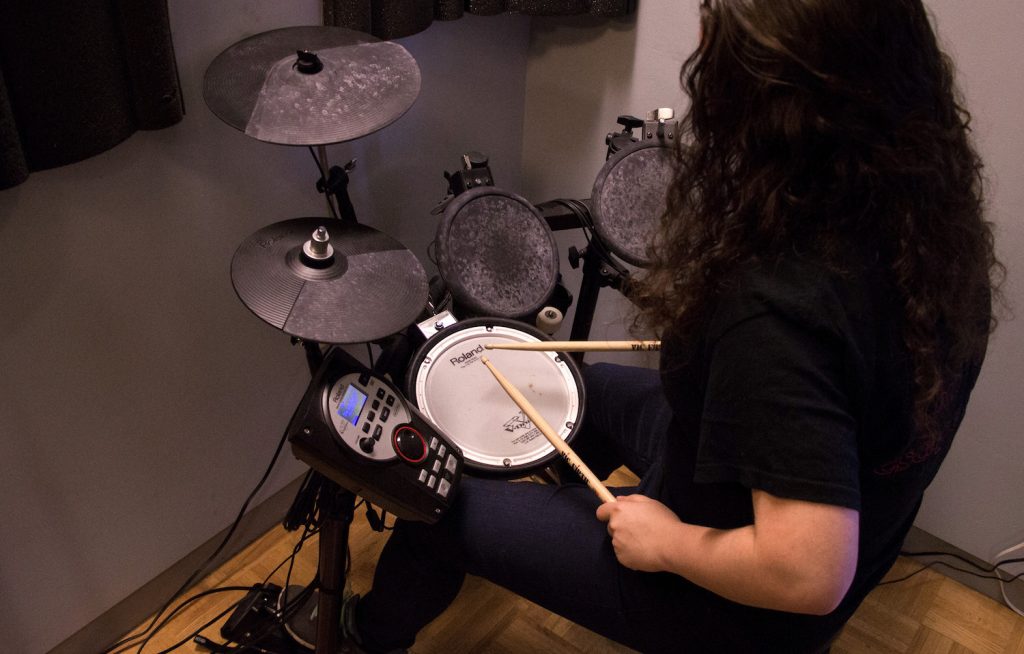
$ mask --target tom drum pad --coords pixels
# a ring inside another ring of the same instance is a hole
[[[438,269],[456,303],[473,315],[524,318],[537,313],[545,304],[554,291],[558,276],[558,253],[554,236],[538,210],[520,196],[489,186],[469,190],[459,195],[448,204],[438,228],[436,240]]]
[[[651,263],[648,249],[654,238],[660,219],[666,208],[666,196],[673,174],[673,145],[659,140],[648,140],[638,142],[620,151],[606,161],[596,180],[591,197],[594,224],[599,237],[612,252],[630,264],[646,268]]]

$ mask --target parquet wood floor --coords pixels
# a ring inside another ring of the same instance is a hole
[[[1024,619],[1003,605],[930,569],[904,582],[878,587],[865,601],[831,649],[836,654],[1024,654]],[[422,632],[413,651],[417,654],[515,654],[534,653],[557,654],[627,654],[634,651],[605,639],[479,578],[468,578],[454,606]],[[246,586],[263,581],[273,568],[288,557],[299,537],[278,527],[268,532],[203,580],[190,594],[219,586]],[[238,600],[241,593],[225,593],[204,598],[186,609],[148,644],[144,651],[148,654],[169,648]],[[387,536],[371,531],[359,511],[349,534],[353,563],[349,578],[356,592],[364,592],[369,587],[372,571]],[[315,537],[307,541],[296,561],[292,575],[293,583],[306,583],[315,575],[317,544]],[[898,578],[921,567],[915,561],[900,559],[887,578]],[[205,651],[188,642],[175,651],[190,653]],[[219,635],[220,619],[204,632],[212,638]],[[282,568],[270,580],[283,585],[286,572]]]

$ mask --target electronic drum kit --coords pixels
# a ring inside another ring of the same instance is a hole
[[[330,405],[341,417],[326,414],[328,391],[311,388],[308,394],[327,425],[357,425],[367,431],[350,439],[334,466],[323,452],[307,463],[353,493],[383,497],[386,510],[389,489],[357,488],[352,475],[333,469],[394,461],[421,465],[419,485],[436,493],[440,480],[452,487],[451,470],[488,477],[517,478],[542,470],[559,454],[522,410],[493,380],[488,369],[497,366],[565,443],[577,433],[583,416],[585,394],[576,357],[544,346],[573,297],[561,285],[554,229],[584,228],[590,236],[585,252],[570,251],[570,263],[585,262],[571,340],[587,341],[598,288],[609,286],[621,290],[632,266],[649,266],[648,248],[664,205],[676,135],[671,113],[660,109],[643,119],[621,116],[622,131],[608,135],[608,156],[588,200],[557,200],[536,205],[493,184],[485,156],[465,154],[462,170],[449,177],[449,192],[432,246],[438,274],[431,282],[416,256],[390,236],[357,221],[347,194],[348,168],[329,167],[324,146],[358,139],[390,125],[409,110],[419,93],[421,80],[416,60],[400,45],[339,27],[290,27],[257,34],[227,48],[207,67],[203,95],[211,111],[228,125],[261,142],[318,148],[319,191],[325,193],[334,216],[291,218],[259,229],[240,244],[231,263],[231,279],[239,300],[258,317],[304,345],[314,382],[337,389]],[[370,429],[378,402],[358,389],[394,395],[450,439],[453,458],[437,453],[427,437],[404,432],[393,453]],[[363,342],[379,344],[392,367],[385,375],[352,362],[343,370],[358,378],[350,390],[323,378],[324,352]],[[328,625],[317,630],[316,651],[333,651],[337,629]],[[304,424],[289,427],[294,451],[312,427]],[[337,614],[336,599],[320,592],[320,614]],[[343,558],[349,517],[341,516],[343,530],[334,534]],[[409,342],[409,333],[419,338],[404,351],[385,352],[392,344]],[[344,571],[332,571],[333,583],[344,578]]]

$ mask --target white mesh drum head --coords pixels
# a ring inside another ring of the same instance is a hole
[[[575,433],[582,415],[581,385],[575,366],[556,352],[531,352],[484,349],[485,344],[500,343],[539,342],[541,338],[519,328],[492,323],[467,326],[457,324],[428,342],[425,354],[419,354],[409,375],[412,398],[429,419],[462,448],[468,469],[501,476],[527,473],[546,464],[557,454],[545,437],[508,396],[481,360],[484,355],[516,386],[562,439],[567,440]]]

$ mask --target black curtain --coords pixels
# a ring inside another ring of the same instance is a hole
[[[68,164],[104,152],[140,129],[159,129],[179,122],[184,113],[170,33],[166,0],[100,0],[72,3],[60,0],[0,0],[0,190],[23,182],[31,172]]]
[[[369,33],[383,39],[401,38],[424,30],[435,20],[454,20],[468,13],[479,15],[493,15],[505,13],[536,15],[590,15],[608,17],[624,16],[635,10],[636,0],[323,0],[324,14],[324,24],[343,27]]]

